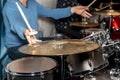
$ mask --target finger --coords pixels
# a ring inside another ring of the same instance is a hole
[[[42,42],[42,40],[38,40],[35,36],[31,36],[31,37],[33,41],[32,40],[33,43]]]
[[[26,38],[29,44],[33,44],[32,43],[30,36],[26,36]]]
[[[86,11],[84,11],[81,15],[87,18],[90,18],[92,15]]]
[[[27,40],[29,44],[33,44],[37,42],[36,41],[35,42],[36,38],[35,36],[26,36]]]
[[[93,15],[88,12],[86,12],[84,13],[90,17]]]

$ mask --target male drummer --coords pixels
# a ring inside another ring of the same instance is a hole
[[[3,9],[3,15],[5,27],[5,44],[8,49],[9,57],[14,60],[22,57],[29,56],[24,54],[23,54],[18,51],[18,49],[19,47],[29,43],[29,45],[33,45],[35,43],[40,42],[42,41],[37,39],[41,37],[41,33],[39,33],[38,28],[38,16],[49,17],[56,19],[68,17],[72,15],[72,14],[76,14],[80,15],[84,17],[90,18],[92,16],[89,12],[85,11],[88,10],[88,7],[84,6],[78,6],[63,8],[53,9],[49,9],[39,4],[34,0],[7,0],[7,1]],[[26,20],[29,22],[30,26],[29,28],[24,21],[23,15],[19,14],[21,13],[18,7],[19,6],[21,8],[26,18]],[[30,27],[33,29],[31,30],[30,31]],[[16,1],[17,3],[19,5],[16,5]]]

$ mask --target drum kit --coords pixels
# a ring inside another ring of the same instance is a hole
[[[114,54],[115,52],[116,54],[116,60],[118,63],[115,64],[117,65],[119,64],[118,54],[120,51],[120,40],[111,40],[110,37],[111,26],[118,31],[120,26],[116,29],[116,27],[111,25],[112,20],[113,21],[111,16],[112,16],[120,15],[120,11],[112,10],[103,10],[101,11],[97,11],[93,13],[99,15],[103,14],[108,15],[110,16],[109,26],[107,30],[99,29],[95,28],[85,29],[85,33],[88,35],[82,39],[69,39],[53,40],[45,41],[35,44],[31,46],[27,44],[19,48],[19,51],[22,53],[34,56],[36,57],[25,58],[19,59],[12,62],[7,65],[6,70],[9,80],[28,80],[26,79],[33,80],[37,80],[35,79],[44,80],[55,80],[53,75],[57,74],[54,71],[57,67],[56,68],[57,64],[59,65],[56,60],[49,58],[48,57],[60,56],[61,60],[61,66],[60,64],[61,70],[61,75],[60,73],[61,79],[59,80],[66,80],[65,77],[66,77],[65,74],[66,69],[65,68],[65,62],[69,63],[68,64],[67,66],[69,69],[69,74],[71,78],[76,76],[80,78],[78,79],[73,78],[75,79],[72,80],[80,80],[82,77],[83,79],[84,80],[112,80],[112,79],[116,80],[120,80],[120,74],[119,67],[109,70],[104,69],[109,65],[109,63],[108,58]],[[100,24],[96,24],[87,22],[82,22],[78,23],[71,23],[71,25],[79,27],[87,27],[87,28],[91,27],[95,27],[99,25]],[[111,5],[120,4],[118,3],[112,3],[114,2],[108,4],[106,5]]]

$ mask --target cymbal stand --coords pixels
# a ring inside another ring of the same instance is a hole
[[[108,43],[112,41],[110,38],[110,34],[112,25],[112,21],[113,17],[114,16],[110,15],[109,20],[109,26],[107,30],[106,28],[106,36],[107,42],[105,43]],[[112,6],[109,6],[109,9],[112,10]]]
[[[112,15],[110,15],[109,19],[110,23],[109,21],[109,26],[107,30],[106,31],[107,43],[109,43],[111,41],[110,36],[111,27],[113,26],[111,26],[112,20]]]
[[[61,80],[66,80],[64,79],[65,77],[65,69],[64,71],[65,67],[65,64],[64,55],[62,55],[60,56],[61,60]]]
[[[83,38],[86,37],[85,27],[83,25],[83,30],[82,31],[83,35],[82,36]],[[87,22],[87,21],[85,17],[82,17],[82,22]]]
[[[60,61],[61,59],[60,66],[61,71],[60,69],[61,73],[60,71],[61,78],[60,76],[61,80],[65,80],[65,55],[60,55]],[[57,49],[58,47],[61,51],[61,53],[63,49],[63,45],[59,44],[61,45],[57,45]]]
[[[60,55],[60,80],[65,80],[65,55]],[[63,35],[61,34],[56,34],[55,37],[56,42],[58,40],[62,40],[63,39]],[[63,50],[63,45],[62,44],[58,44],[54,47],[61,50],[62,53]]]

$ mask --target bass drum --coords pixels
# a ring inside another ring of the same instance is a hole
[[[102,51],[100,47],[99,49],[89,52],[83,53],[72,55],[67,56],[67,61],[70,65],[70,69],[73,75],[82,74],[82,73],[85,74],[90,71],[93,70],[95,71],[100,70],[107,66],[109,65],[107,64],[109,64],[106,56]]]
[[[44,57],[26,57],[28,58],[24,58],[18,59],[9,63],[6,68],[7,75],[7,79],[10,80],[56,80],[56,76],[55,78],[57,64],[55,60],[50,58]]]

